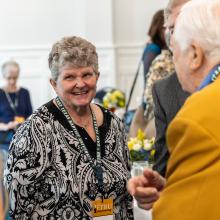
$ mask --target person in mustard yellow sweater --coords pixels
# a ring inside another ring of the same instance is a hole
[[[220,52],[220,28],[219,30],[220,20],[219,16],[220,10],[220,0],[193,0],[183,6],[175,24],[173,35],[171,41],[171,46],[173,53],[176,72],[181,85],[184,90],[193,93],[187,100],[185,104],[171,123],[168,128],[167,135],[167,142],[170,155],[167,167],[166,180],[156,172],[146,169],[142,176],[131,179],[128,184],[128,189],[133,196],[137,199],[139,206],[145,209],[149,209],[153,206],[153,220],[220,220],[219,214],[220,192],[218,188],[220,181],[220,119],[219,115],[220,109],[220,60],[219,56]]]

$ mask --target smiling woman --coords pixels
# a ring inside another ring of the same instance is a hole
[[[91,102],[95,95],[97,82],[99,77],[98,66],[98,58],[95,47],[89,42],[79,37],[66,37],[55,43],[49,56],[49,65],[51,72],[50,82],[56,93],[57,97],[39,108],[18,130],[11,144],[9,158],[5,174],[5,178],[11,197],[11,219],[39,219],[43,218],[54,219],[72,219],[76,220],[89,219],[102,216],[108,216],[107,219],[124,220],[133,220],[132,199],[126,189],[126,183],[130,176],[130,169],[129,158],[124,129],[122,121],[109,111]],[[100,211],[98,207],[108,207]]]
[[[70,67],[62,68],[62,69],[58,78],[57,81],[56,81],[52,79],[50,81],[54,89],[59,96],[60,97],[65,101],[67,106],[71,108],[77,108],[85,106],[89,104],[94,97],[96,92],[96,86],[98,78],[99,75],[95,73],[93,69],[90,65],[90,67],[78,67],[80,68]]]

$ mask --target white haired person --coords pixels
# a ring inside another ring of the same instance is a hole
[[[152,201],[160,197],[153,207],[153,220],[162,220],[166,219],[173,220],[184,220],[188,219],[197,220],[219,220],[219,213],[220,193],[217,185],[220,181],[220,119],[219,115],[220,109],[220,95],[219,91],[220,85],[220,60],[219,56],[220,52],[220,45],[219,41],[220,37],[220,19],[219,15],[220,11],[220,0],[193,0],[184,5],[177,19],[171,43],[177,75],[183,89],[189,92],[193,93],[187,100],[183,107],[169,126],[167,134],[168,147],[171,155],[168,163],[166,176],[167,182],[156,173],[146,170],[143,176],[129,183],[129,189],[133,195],[136,195],[140,201],[145,201],[146,209]],[[147,190],[150,195],[151,193],[151,197],[145,195]],[[152,185],[151,191],[149,191],[150,185]],[[151,181],[147,177],[151,176]],[[160,196],[158,190],[160,190]]]
[[[10,209],[11,219],[63,219],[86,220],[98,219],[133,220],[132,199],[126,189],[126,184],[130,176],[129,155],[122,121],[111,112],[91,102],[96,93],[97,82],[99,77],[98,62],[98,57],[95,46],[86,40],[79,37],[65,37],[54,44],[49,55],[49,67],[51,71],[51,84],[56,93],[57,97],[45,104],[32,114],[30,118],[18,129],[11,144],[5,175],[5,180],[10,193],[11,203]]]
[[[24,88],[19,86],[17,83],[19,77],[20,71],[20,67],[18,63],[12,60],[10,60],[2,64],[2,74],[4,82],[4,86],[0,90],[0,149],[1,161],[3,167],[7,158],[10,143],[15,132],[18,127],[22,123],[32,114],[32,107],[31,102],[30,95],[28,90]],[[2,201],[6,204],[3,204],[4,208],[8,206],[6,199]],[[3,178],[3,172],[0,172],[0,181],[4,179]],[[6,189],[2,188],[2,194],[5,194],[5,190]],[[0,186],[2,183],[0,182]]]
[[[18,63],[14,61],[6,61],[2,66],[2,72],[3,78],[5,82],[4,86],[0,90],[0,150],[3,154],[7,154],[9,145],[13,135],[18,125],[25,121],[26,118],[31,115],[32,111],[32,107],[30,97],[28,90],[17,85],[18,78],[19,76],[20,68]]]

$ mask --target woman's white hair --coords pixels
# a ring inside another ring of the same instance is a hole
[[[183,6],[179,15],[177,19],[173,36],[176,41],[180,46],[181,50],[185,50],[189,47],[191,42],[197,42],[202,47],[208,57],[214,57],[219,56],[220,50],[220,15],[219,17],[220,11],[220,0],[191,0]]]

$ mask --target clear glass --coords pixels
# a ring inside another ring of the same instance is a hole
[[[134,161],[132,165],[131,174],[132,178],[133,176],[137,176],[142,175],[144,169],[147,168],[152,168],[152,165],[147,162],[149,161]]]
[[[132,177],[141,175],[143,174],[143,170],[146,168],[151,168],[152,166],[147,162],[149,161],[134,161],[132,164],[131,175]],[[136,207],[138,206],[137,203],[136,199],[134,197],[133,199],[135,208]]]

